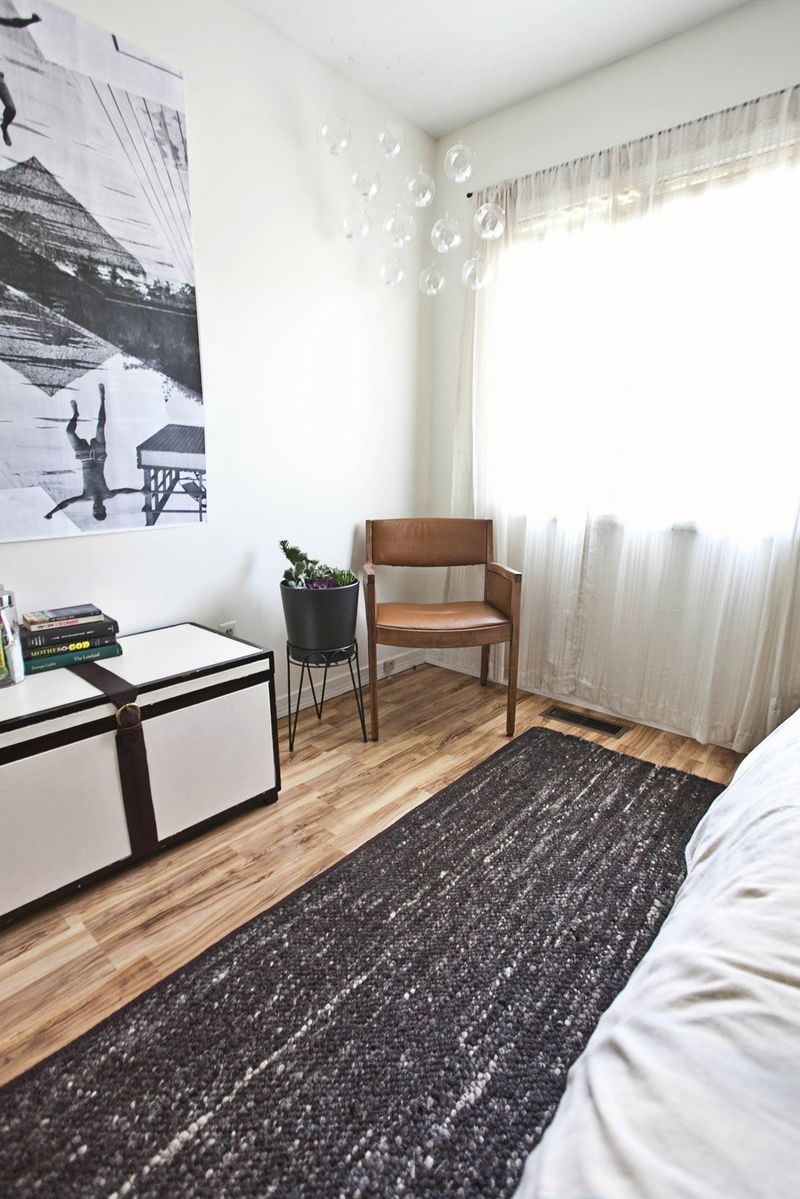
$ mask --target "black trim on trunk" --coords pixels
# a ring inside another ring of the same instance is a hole
[[[69,883],[8,912],[0,914],[0,928],[16,920],[33,913],[70,895],[86,889],[123,870],[148,860],[164,850],[204,832],[261,805],[270,806],[278,801],[277,789],[273,787],[268,790],[159,841],[151,853],[143,857],[136,858],[130,855]]]
[[[0,766],[53,750],[65,745],[117,730],[116,717],[105,717],[90,723],[70,727],[0,749]],[[273,672],[267,671],[231,680],[142,707],[142,722],[150,719],[249,687],[269,683],[273,717],[275,712]],[[275,722],[273,718],[273,733],[275,730]]]
[[[274,672],[270,672],[268,680],[268,684],[270,700],[271,722],[271,726],[273,742],[273,750],[275,774],[275,785],[278,792],[281,790],[281,771],[279,751],[279,741],[277,721],[276,702],[274,678]]]
[[[258,652],[241,658],[167,676],[141,684],[138,688],[140,696],[166,686],[201,678],[263,660],[269,662],[269,669],[274,672],[274,655],[273,651],[233,637],[229,639],[253,648]],[[32,714],[0,722],[0,734],[42,723],[60,716],[70,715],[106,704],[108,700],[99,692],[97,696],[47,709],[43,709]],[[198,622],[181,622],[210,632],[219,637],[224,635]],[[176,626],[161,626],[162,629]],[[119,666],[118,659],[113,659],[115,663]],[[142,634],[128,634],[133,636]]]

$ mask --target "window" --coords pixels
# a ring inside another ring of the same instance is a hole
[[[630,527],[657,529],[685,525],[747,545],[767,535],[791,532],[800,500],[800,370],[796,350],[800,312],[800,168],[784,167],[755,173],[743,181],[671,201],[648,215],[615,224],[598,221],[577,232],[551,231],[543,239],[525,238],[501,255],[487,332],[484,386],[486,480],[498,507],[541,525],[556,516],[565,526],[583,524],[587,515],[616,517]]]

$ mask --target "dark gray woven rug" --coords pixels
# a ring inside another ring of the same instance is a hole
[[[242,1199],[246,1197],[507,1196],[513,1192],[527,1154],[555,1110],[571,1063],[653,939],[683,878],[686,839],[721,787],[554,732],[532,729],[316,880],[245,926],[100,1026],[0,1092],[0,1194],[23,1198],[120,1197]]]

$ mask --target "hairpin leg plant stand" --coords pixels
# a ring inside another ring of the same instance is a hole
[[[349,670],[364,742],[367,740],[364,703],[359,666],[358,645],[355,639],[352,644],[334,650],[309,650],[293,645],[287,641],[286,646],[289,705],[289,750],[293,753],[296,728],[305,678],[307,672],[317,719],[321,721],[329,668],[347,664]],[[293,711],[291,699],[292,685],[291,665],[299,666],[301,670],[296,702]],[[323,669],[323,675],[321,691],[318,700],[312,670]]]

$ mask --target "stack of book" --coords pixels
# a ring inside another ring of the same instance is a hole
[[[93,605],[79,605],[70,607],[24,613],[20,624],[20,636],[26,674],[32,674],[78,663],[119,656],[123,648],[117,643],[118,623]]]

